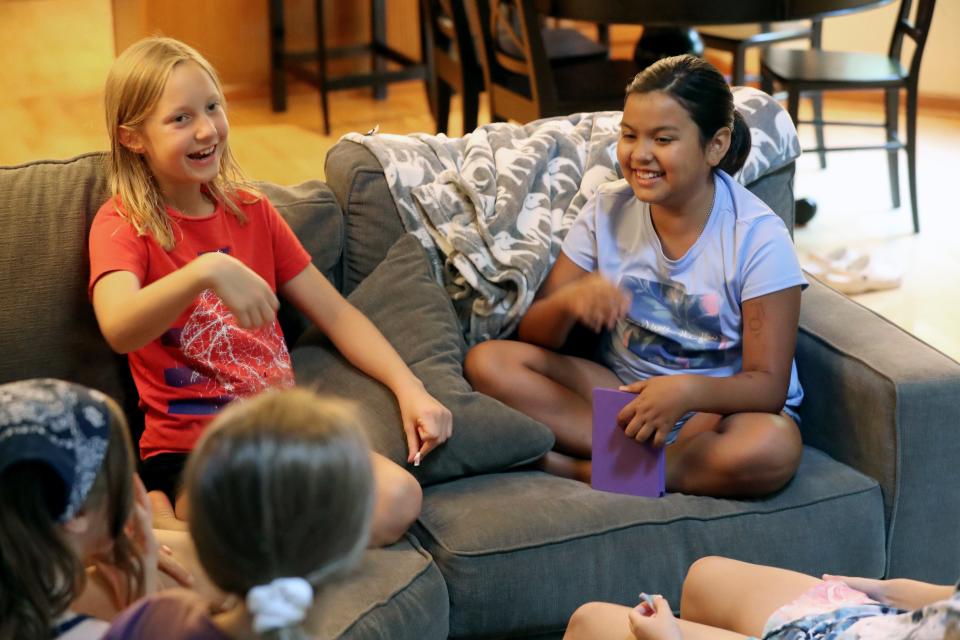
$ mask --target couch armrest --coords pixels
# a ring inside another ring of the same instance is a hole
[[[797,349],[797,368],[805,393],[802,411],[804,441],[877,480],[882,488],[887,521],[887,577],[906,576],[942,583],[955,582],[960,564],[960,549],[955,536],[960,527],[960,434],[957,417],[960,400],[960,364],[871,311],[811,278],[811,286],[804,292]]]

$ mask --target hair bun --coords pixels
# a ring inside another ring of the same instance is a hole
[[[311,584],[301,577],[276,578],[267,585],[258,586],[249,590],[246,599],[247,608],[253,619],[253,627],[256,634],[292,626],[301,622],[313,603],[314,593]]]

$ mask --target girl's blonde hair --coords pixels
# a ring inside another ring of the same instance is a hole
[[[201,563],[211,580],[223,591],[245,597],[252,588],[268,584],[278,578],[301,577],[318,592],[334,578],[356,564],[368,542],[373,506],[373,484],[369,449],[359,427],[353,407],[343,401],[319,397],[305,389],[270,390],[256,397],[230,405],[210,426],[190,457],[185,474],[186,492],[190,506],[189,527]],[[302,628],[295,626],[276,630],[265,637],[288,639],[307,637]]]
[[[165,201],[144,157],[124,146],[120,140],[120,129],[136,130],[142,126],[157,104],[172,72],[177,65],[186,62],[194,62],[207,73],[215,85],[222,105],[227,107],[218,74],[206,59],[193,48],[172,38],[152,37],[138,41],[125,50],[112,65],[105,85],[105,116],[111,147],[109,171],[111,189],[122,205],[118,212],[131,223],[139,235],[151,235],[166,250],[172,249],[176,242],[171,219],[167,214]],[[246,194],[256,199],[259,195],[249,184],[232,154],[228,141],[224,141],[219,174],[206,187],[213,198],[223,202],[229,211],[244,224],[247,219],[234,200]]]

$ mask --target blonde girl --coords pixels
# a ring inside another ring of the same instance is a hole
[[[429,394],[375,327],[342,297],[312,264],[309,255],[268,200],[246,185],[230,152],[225,100],[216,72],[195,49],[170,38],[147,38],[126,49],[113,65],[106,83],[106,119],[111,142],[110,176],[114,195],[98,212],[90,232],[90,293],[103,336],[116,351],[127,354],[145,414],[145,429],[140,441],[141,473],[158,513],[173,511],[178,518],[157,518],[158,526],[182,527],[187,505],[179,499],[180,477],[188,454],[212,418],[232,399],[251,396],[267,388],[292,386],[293,371],[277,318],[278,292],[311,319],[355,366],[390,387],[398,401],[409,450],[408,463],[432,450],[450,436],[452,414]],[[374,541],[380,545],[398,539],[419,513],[421,488],[408,472],[384,458],[373,455],[378,498],[374,519]]]
[[[290,639],[314,637],[323,614],[323,606],[313,606],[323,590],[336,578],[355,565],[367,544],[373,503],[373,487],[369,456],[351,407],[339,401],[320,398],[302,389],[268,391],[254,399],[241,401],[226,409],[208,430],[191,457],[186,474],[186,492],[191,505],[189,523],[200,561],[213,582],[224,592],[238,596],[238,607],[212,616],[205,602],[188,590],[175,590],[156,595],[129,610],[115,622],[107,638],[239,639],[251,636]]]

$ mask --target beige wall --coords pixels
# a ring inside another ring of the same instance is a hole
[[[933,23],[924,54],[920,82],[920,92],[926,96],[939,96],[960,99],[960,0],[939,0],[934,12]],[[824,48],[840,50],[886,52],[900,3],[895,2],[881,8],[829,19],[824,22]]]

